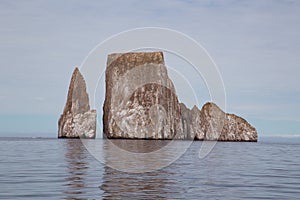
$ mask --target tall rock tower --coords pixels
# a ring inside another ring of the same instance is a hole
[[[58,124],[59,129],[58,132],[58,138],[95,138],[96,132],[96,110],[90,110],[89,99],[88,95],[86,91],[86,84],[84,79],[78,68],[75,68],[74,72],[73,72],[68,92],[67,101],[63,113],[60,117]]]
[[[177,133],[182,133],[182,128],[180,112],[180,108],[174,86],[168,76],[162,52],[137,52],[133,53],[113,54],[108,55],[106,74],[106,95],[103,109],[104,115],[103,119],[104,131],[104,136],[108,138],[154,139],[170,139],[178,137]]]

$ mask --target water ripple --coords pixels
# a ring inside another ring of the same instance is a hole
[[[174,163],[160,170],[141,174],[124,173],[110,168],[100,163],[90,155],[79,140],[35,139],[21,139],[11,138],[9,139],[0,139],[0,199],[39,199],[43,198],[48,199],[255,199],[297,199],[300,195],[300,150],[300,143],[294,141],[290,143],[286,140],[282,143],[278,140],[255,143],[232,143],[228,142],[218,143],[210,154],[204,159],[197,158],[202,142],[194,142],[188,151]],[[164,142],[146,141],[140,142],[126,141],[115,141],[125,149],[135,152],[150,152],[165,144]],[[138,168],[143,166],[137,166],[137,162],[132,163],[132,167]],[[162,155],[161,159],[166,159]],[[181,140],[176,142],[180,144]]]

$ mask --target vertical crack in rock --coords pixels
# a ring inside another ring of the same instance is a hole
[[[58,124],[59,129],[58,132],[58,138],[95,138],[96,132],[96,110],[90,110],[89,99],[88,95],[86,91],[86,84],[84,79],[78,68],[75,68],[74,72],[73,72],[68,92],[67,101],[63,113],[60,117]]]
[[[186,107],[185,104],[181,103],[180,102],[181,114],[183,129],[182,137],[185,139],[192,139],[190,140],[196,139],[203,140],[204,138],[204,133],[201,127],[201,113],[199,109],[195,106],[191,110]]]

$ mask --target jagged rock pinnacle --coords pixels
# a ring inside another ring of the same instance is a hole
[[[76,67],[72,75],[69,87],[68,93],[67,100],[63,113],[60,117],[58,124],[59,128],[58,133],[58,138],[80,138],[78,137],[87,138],[95,138],[96,130],[96,110],[90,110],[89,99],[88,95],[86,91],[86,84],[84,79],[78,68]]]

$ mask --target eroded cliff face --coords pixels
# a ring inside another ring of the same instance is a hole
[[[193,140],[195,138],[204,138],[204,133],[201,127],[201,124],[200,111],[195,105],[191,110],[184,105],[186,104],[180,103],[180,104],[181,111],[182,125],[182,129],[181,138],[185,139],[189,139]]]
[[[233,114],[224,113],[216,104],[212,103],[206,103],[201,110],[201,125],[202,129],[205,134],[205,139],[208,140],[231,141],[247,141],[252,142],[257,141],[258,136],[255,128],[251,125],[244,119],[240,117]]]
[[[200,111],[196,106],[192,110],[186,109],[182,109],[183,116],[188,115],[194,115],[184,122],[188,125],[184,125],[184,131],[192,133],[195,140],[207,140],[230,141],[246,141],[253,142],[257,141],[258,136],[256,129],[252,126],[244,119],[233,114],[229,114],[224,112],[215,104],[209,102],[204,105]]]
[[[135,53],[112,54],[108,56],[106,72],[106,95],[103,110],[104,114],[103,118],[104,136],[108,138],[147,139],[185,139],[208,140],[233,141],[257,141],[257,131],[247,121],[235,115],[224,113],[218,106],[213,103],[206,103],[200,111],[195,105],[192,109],[187,108],[183,103],[179,103],[172,81],[169,79],[164,61],[162,52],[139,52]]]
[[[144,52],[140,53],[111,54],[108,57],[106,72],[106,93],[104,105],[104,115],[103,119],[104,129],[104,133],[107,138],[125,138],[148,139],[170,139],[177,137],[176,134],[182,132],[181,117],[180,108],[174,87],[172,81],[169,79],[164,61],[162,52]]]
[[[73,73],[69,87],[68,93],[67,100],[63,113],[60,117],[58,124],[59,129],[58,132],[58,138],[95,138],[96,132],[96,110],[90,110],[89,99],[88,95],[86,91],[86,84],[83,77],[78,68],[76,68]]]

